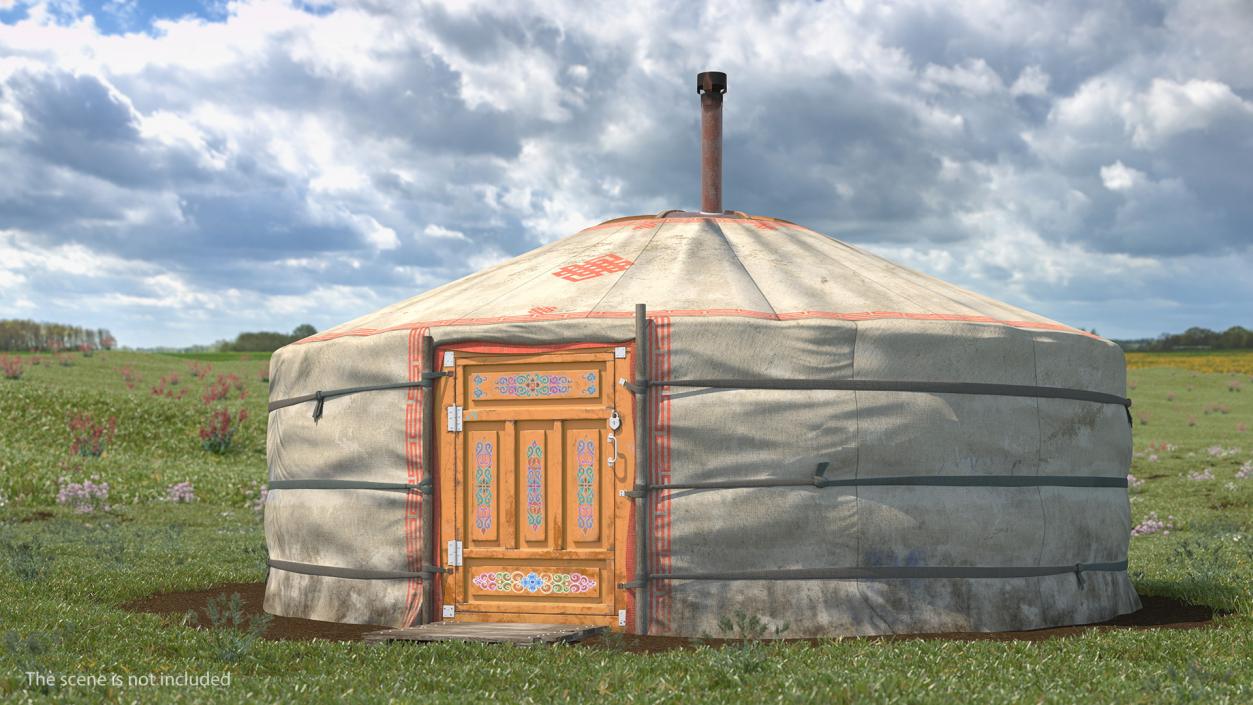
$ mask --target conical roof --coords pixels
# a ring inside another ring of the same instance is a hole
[[[804,227],[769,217],[729,214],[725,216],[639,216],[611,220],[326,331],[313,339],[369,334],[416,326],[446,326],[631,316],[635,303],[646,303],[651,314],[675,316],[727,316],[772,320],[821,319],[842,320],[925,319],[1003,324],[1018,327],[1082,332],[1057,322],[910,269]]]

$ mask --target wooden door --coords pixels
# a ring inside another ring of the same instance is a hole
[[[461,541],[460,547],[444,545],[445,552],[458,549],[460,562],[445,579],[444,605],[454,604],[453,621],[576,622],[618,626],[626,595],[615,587],[625,581],[626,535],[630,503],[617,493],[633,484],[629,457],[633,455],[632,398],[616,381],[631,376],[627,348],[610,346],[534,353],[499,354],[453,350],[455,374],[444,388],[442,409],[460,407],[461,431],[445,429],[442,447],[442,503],[444,536]],[[610,428],[616,411],[618,429]]]

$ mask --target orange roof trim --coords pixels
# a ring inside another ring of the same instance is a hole
[[[980,323],[1018,328],[1048,330],[1081,335],[1100,340],[1100,336],[1059,323],[998,319],[986,316],[950,314],[875,311],[865,312],[843,312],[805,311],[778,313],[740,309],[706,309],[702,310],[661,310],[649,311],[649,316],[690,317],[735,317],[779,321],[806,320],[838,320],[843,321],[900,320]],[[383,328],[362,328],[339,332],[330,332],[309,337],[292,344],[301,344],[325,341],[345,337],[363,337],[389,332],[422,328],[538,322],[585,319],[625,319],[633,317],[634,313],[629,311],[548,313],[478,318],[463,318],[401,324]]]

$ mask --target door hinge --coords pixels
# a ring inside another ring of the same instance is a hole
[[[445,619],[451,619],[455,617],[455,605],[442,605],[442,617]]]
[[[618,359],[625,359],[627,356],[627,348],[624,346],[618,346],[614,348],[614,357]]]
[[[452,405],[447,407],[447,430],[451,432],[461,432],[463,428],[463,407]]]
[[[463,552],[463,545],[461,541],[457,540],[449,540],[447,548],[448,554],[446,564],[448,566],[462,566]]]
[[[627,620],[627,610],[623,609],[618,610],[618,626],[626,626]]]
[[[450,368],[454,366],[455,362],[455,356],[453,351],[444,351],[443,356],[443,367]]]

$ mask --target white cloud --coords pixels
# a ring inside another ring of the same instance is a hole
[[[1132,131],[1134,144],[1141,147],[1150,147],[1183,132],[1205,129],[1218,120],[1226,116],[1253,120],[1253,104],[1235,95],[1229,86],[1213,80],[1190,80],[1182,83],[1164,79],[1154,79],[1149,90],[1135,98],[1125,111],[1128,124]]]
[[[1020,95],[1043,96],[1048,94],[1050,79],[1049,75],[1038,65],[1032,65],[1024,68],[1010,88],[1011,95]]]
[[[1132,168],[1126,167],[1120,160],[1110,165],[1101,167],[1100,174],[1104,187],[1112,191],[1125,191],[1130,190],[1139,184],[1144,183],[1146,179],[1144,173]]]
[[[381,224],[371,216],[357,215],[352,217],[363,236],[376,248],[380,250],[388,250],[395,249],[400,246],[400,241],[394,229]]]
[[[951,87],[968,94],[983,95],[994,93],[1004,90],[1004,84],[1000,78],[983,59],[966,60],[958,66],[938,66],[933,64],[926,66],[923,72],[923,79],[929,90],[936,91]]]
[[[451,229],[435,224],[427,224],[422,233],[428,237],[442,239],[449,239],[469,241],[463,232]]]

